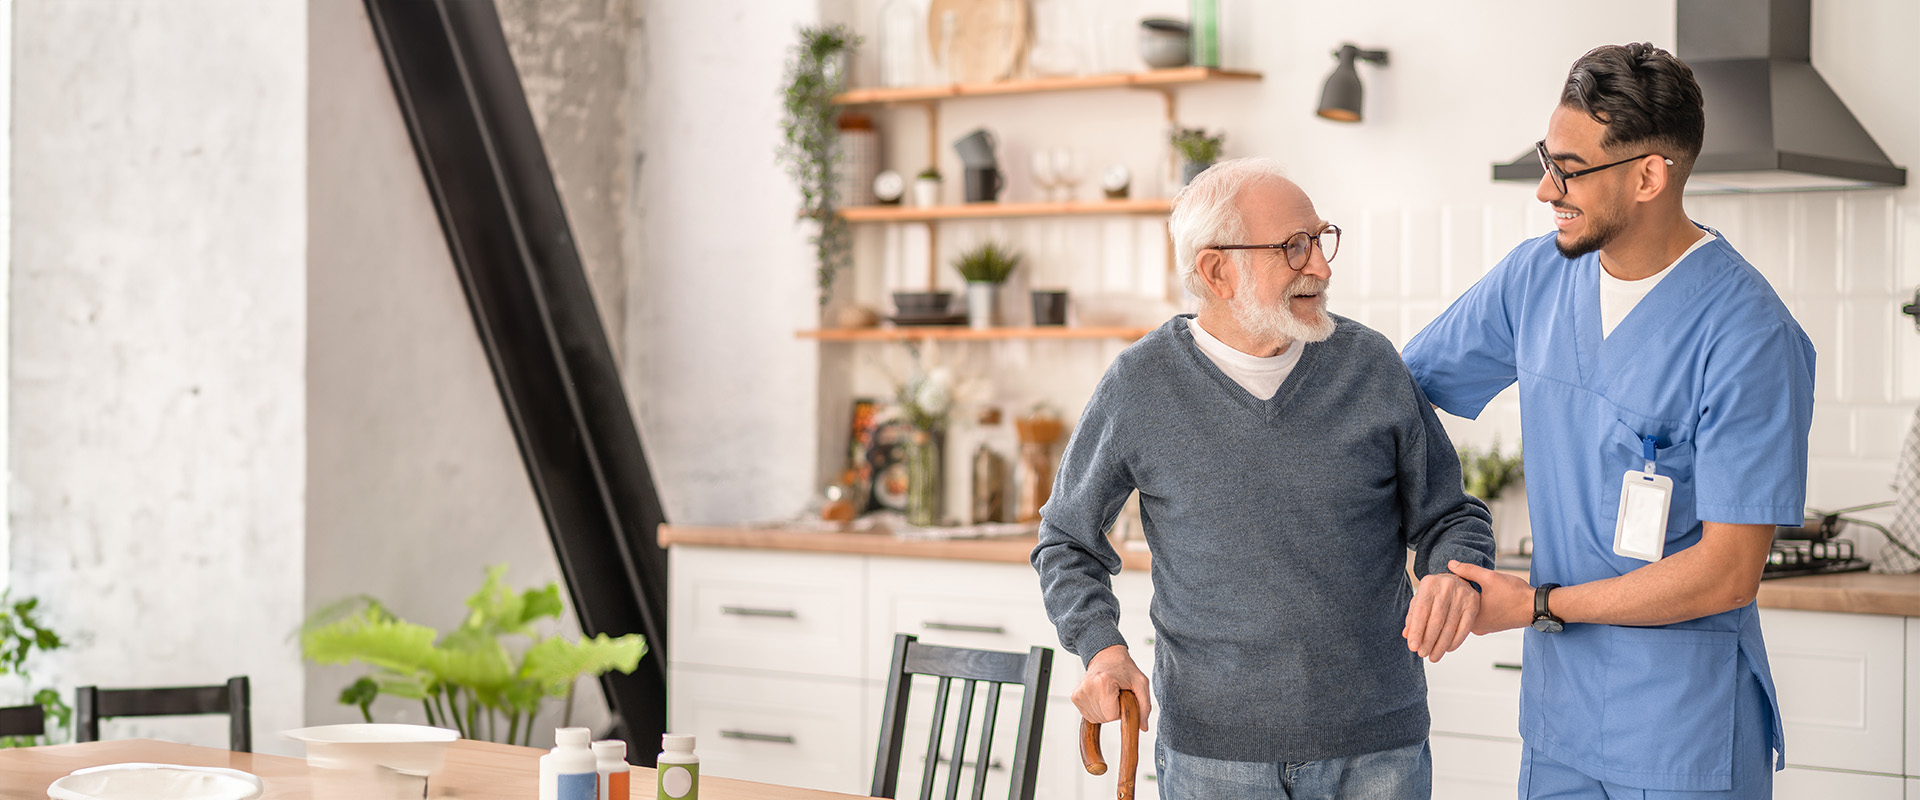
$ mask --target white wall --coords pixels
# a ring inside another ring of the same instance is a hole
[[[721,3],[662,0],[646,4],[634,134],[639,150],[639,263],[630,266],[626,374],[640,429],[670,521],[731,521],[785,516],[800,506],[812,489],[816,451],[816,348],[794,338],[794,330],[815,326],[813,267],[803,230],[793,222],[798,195],[775,163],[784,58],[799,26],[817,18],[815,0]]]
[[[311,30],[307,136],[309,321],[306,376],[308,459],[304,605],[309,612],[351,595],[372,595],[404,618],[446,630],[465,617],[464,600],[477,588],[488,564],[509,564],[508,583],[517,588],[559,580],[558,565],[448,251],[361,2],[313,2],[309,7]],[[336,703],[337,693],[365,667],[311,667],[303,698],[307,725],[359,721],[359,711]],[[574,722],[601,728],[608,717],[596,683],[583,681]],[[419,704],[384,698],[374,709],[377,721],[426,722]],[[558,706],[535,727],[535,742],[550,744]],[[570,614],[559,628],[576,635],[579,627]]]
[[[1226,65],[1263,72],[1263,81],[1179,91],[1181,122],[1226,131],[1228,156],[1264,155],[1281,159],[1324,214],[1349,232],[1335,266],[1332,306],[1403,343],[1519,241],[1550,228],[1531,186],[1490,183],[1489,165],[1516,157],[1541,135],[1569,64],[1593,45],[1643,40],[1674,46],[1673,0],[1640,0],[1561,8],[1514,0],[1456,3],[1367,0],[1340,3],[1222,0],[1222,14],[1238,27],[1227,34]],[[1894,452],[1920,393],[1920,337],[1896,309],[1920,279],[1920,189],[1690,199],[1693,217],[1724,232],[1776,285],[1821,353],[1809,504],[1828,507],[1888,498]],[[1136,174],[1135,189],[1165,196],[1157,172],[1165,129],[1159,96],[1114,89],[1106,92],[960,100],[942,104],[939,137],[949,200],[957,198],[957,163],[947,143],[979,124],[999,133],[1010,199],[1031,199],[1025,154],[1035,147],[1073,144],[1093,162],[1125,161]],[[1814,3],[1814,63],[1898,164],[1920,168],[1920,107],[1910,101],[1920,70],[1903,37],[1920,26],[1920,10],[1903,0]],[[1165,258],[1154,222],[1038,220],[943,225],[939,239],[943,264],[958,247],[986,236],[1007,237],[1030,253],[1032,283],[1070,283],[1076,291],[1157,297]],[[1112,348],[1081,343],[973,345],[949,348],[981,374],[999,367],[994,396],[1016,408],[1030,400],[1084,398]],[[1133,20],[1150,13],[1184,14],[1184,2],[1045,0],[1077,15],[1089,60],[1114,69],[1129,61]],[[1390,67],[1362,65],[1367,121],[1349,126],[1316,118],[1312,111],[1341,41],[1392,51]],[[657,243],[634,279],[650,282],[700,259],[695,238],[667,230],[702,218],[680,201],[670,220],[653,218],[663,203],[711,182],[675,173],[673,189],[654,189],[644,230]],[[810,296],[790,278],[808,269],[805,250],[791,246],[757,259],[782,270],[783,282],[744,282],[722,302],[667,284],[661,303],[719,307],[781,303],[786,317],[807,310]],[[822,420],[838,425],[846,395],[885,393],[885,381],[865,364],[886,356],[877,346],[822,345]],[[884,308],[886,291],[924,284],[924,266],[888,267],[890,233],[878,226],[858,233],[862,266],[850,282],[856,300]],[[917,109],[878,112],[890,166],[911,173],[926,164],[924,118]],[[761,74],[750,91],[734,77],[723,83],[690,66],[680,75],[656,74],[647,94],[765,96],[779,90],[778,76]],[[787,419],[781,398],[746,402],[703,381],[680,386],[689,407],[712,405],[728,418]],[[751,453],[771,462],[794,454],[721,442],[661,479],[669,497],[689,484],[687,470],[718,471]],[[1450,421],[1457,440],[1477,443],[1518,438],[1518,411],[1510,392],[1476,422]],[[840,16],[869,36],[855,72],[871,81],[879,0],[857,0]],[[724,140],[737,151],[726,183],[761,186],[779,176],[740,146],[755,130]],[[782,187],[778,200],[727,214],[725,224],[778,230],[793,206]],[[754,344],[786,352],[785,329],[769,324]],[[769,482],[757,473],[726,478],[756,497]],[[661,341],[640,358],[681,358],[682,343]],[[706,134],[663,120],[686,144]],[[793,38],[775,31],[756,34],[764,48]],[[818,460],[825,467],[838,458],[827,439]]]
[[[39,669],[67,690],[78,683],[123,686],[216,683],[238,673],[252,676],[254,727],[266,733],[300,724],[303,669],[288,637],[301,617],[304,440],[306,17],[303,3],[206,0],[146,4],[25,0],[14,4],[11,242],[11,578],[16,590],[46,598],[45,616],[73,642]],[[225,721],[208,717],[196,722],[142,721],[107,729],[114,735],[164,735],[225,746]]]

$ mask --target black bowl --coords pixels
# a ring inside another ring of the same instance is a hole
[[[947,310],[951,303],[952,293],[944,291],[936,292],[893,292],[893,299],[899,316],[924,316],[941,314]]]

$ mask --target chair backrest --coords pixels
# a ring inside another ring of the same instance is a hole
[[[0,736],[45,736],[45,727],[46,709],[38,705],[26,705],[12,707],[0,708]]]
[[[98,741],[100,719],[113,717],[224,714],[229,715],[230,749],[237,752],[251,752],[250,698],[248,677],[233,677],[225,685],[160,688],[110,689],[88,686],[77,688],[74,712],[76,742]]]
[[[943,760],[949,765],[945,798],[956,798],[968,743],[968,730],[977,685],[986,683],[984,712],[973,769],[971,798],[983,800],[1002,685],[1015,684],[1024,687],[1011,774],[1010,800],[1032,800],[1035,793],[1040,748],[1053,650],[1035,645],[1025,654],[921,644],[914,635],[896,634],[871,794],[877,797],[895,798],[907,718],[908,698],[914,674],[939,678],[919,796],[920,800],[931,799],[937,768]],[[962,681],[950,754],[941,753],[942,738],[955,680]]]

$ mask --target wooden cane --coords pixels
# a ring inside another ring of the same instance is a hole
[[[1117,791],[1117,800],[1135,800],[1135,780],[1138,764],[1140,710],[1135,695],[1129,690],[1120,690],[1119,697],[1121,712],[1121,752]],[[1084,767],[1089,774],[1097,776],[1106,774],[1107,766],[1100,751],[1100,725],[1083,719],[1081,734],[1081,755]]]

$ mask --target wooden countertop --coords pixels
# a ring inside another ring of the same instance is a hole
[[[884,534],[792,531],[775,528],[743,528],[661,525],[658,538],[663,547],[682,544],[721,547],[949,559],[1026,564],[1036,541],[1035,536],[965,540],[906,540]],[[1885,575],[1865,572],[1763,580],[1757,602],[1763,608],[1858,613],[1920,617],[1920,575]],[[1150,570],[1151,559],[1147,551],[1121,550],[1124,569]]]

